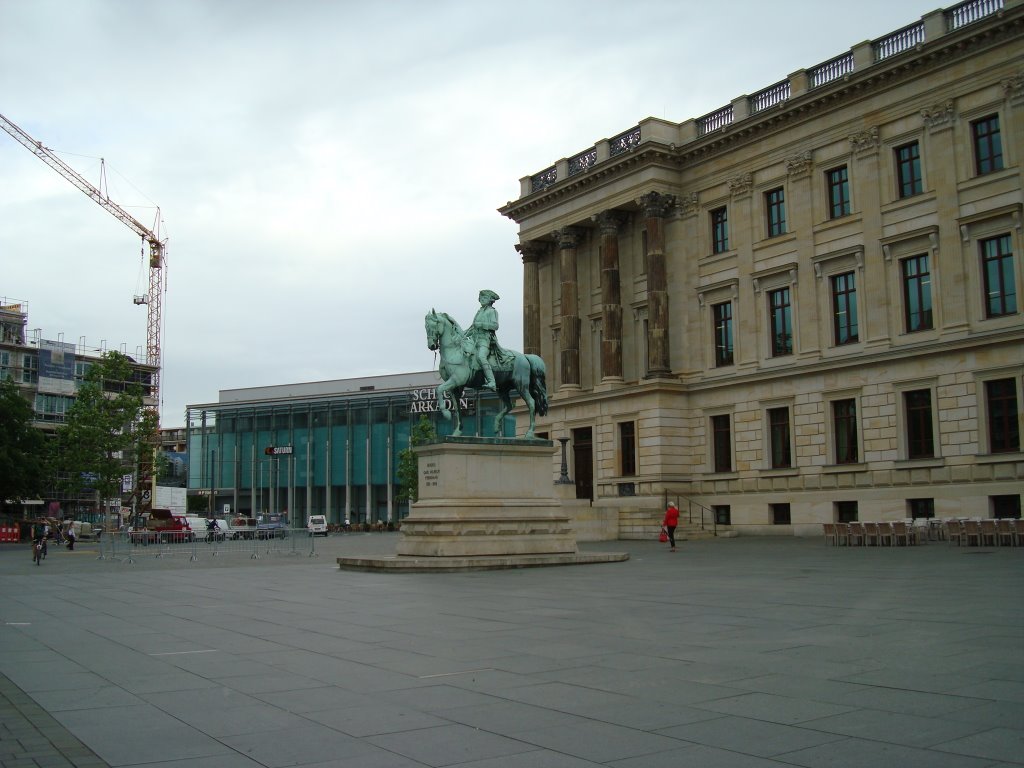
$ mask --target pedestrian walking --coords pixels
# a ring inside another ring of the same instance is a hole
[[[662,525],[665,529],[668,536],[671,551],[676,551],[675,532],[678,523],[679,515],[679,511],[674,502],[669,502]]]

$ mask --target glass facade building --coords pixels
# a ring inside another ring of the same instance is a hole
[[[187,415],[187,441],[190,460],[188,495],[205,497],[204,507],[218,515],[287,514],[290,526],[303,527],[310,514],[326,515],[330,524],[394,523],[408,514],[408,503],[398,501],[397,469],[400,452],[408,447],[412,426],[423,417],[430,419],[439,435],[451,434],[451,424],[438,410],[434,392],[440,381],[436,371],[221,391],[217,403],[189,405]],[[469,390],[463,399],[464,433],[495,437],[494,419],[501,405],[496,395]],[[508,415],[503,421],[500,437],[514,437],[516,419]]]

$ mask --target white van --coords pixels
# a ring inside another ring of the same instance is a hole
[[[310,536],[314,536],[321,535],[326,537],[328,535],[328,531],[326,517],[323,515],[311,515],[308,520],[307,527]]]

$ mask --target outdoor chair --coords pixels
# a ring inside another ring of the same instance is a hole
[[[838,546],[837,531],[834,523],[823,523],[823,532],[826,544],[827,545]]]
[[[850,542],[849,537],[849,527],[847,523],[843,522],[834,523],[836,538],[836,544],[839,546],[848,546]]]
[[[863,525],[859,522],[850,522],[848,528],[848,538],[849,546],[864,546],[866,542],[865,530]]]
[[[879,522],[877,525],[877,538],[879,546],[883,546],[887,542],[890,547],[894,544],[893,524],[890,522]]]
[[[976,543],[978,547],[982,545],[981,527],[978,520],[965,520],[963,523],[963,530],[962,537],[966,546],[971,546],[972,538]]]
[[[1001,519],[997,521],[997,527],[998,541],[1000,545],[1014,546],[1018,545],[1015,527],[1015,521],[1011,519]]]
[[[880,544],[879,527],[876,522],[865,522],[863,525],[865,544],[867,546],[869,545],[874,546]]]
[[[892,529],[891,533],[893,546],[900,545],[901,538],[904,546],[909,546],[912,542],[910,533],[906,522],[899,521],[891,523]]]
[[[979,523],[981,545],[985,546],[986,542],[990,541],[992,546],[999,546],[999,539],[996,520],[988,518],[982,519]]]
[[[956,543],[957,546],[961,546],[964,542],[963,529],[963,525],[961,521],[954,519],[945,520],[946,536],[950,544]]]

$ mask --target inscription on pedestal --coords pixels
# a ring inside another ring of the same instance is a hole
[[[441,471],[437,462],[427,461],[424,465],[422,472],[423,483],[424,487],[438,487]]]

